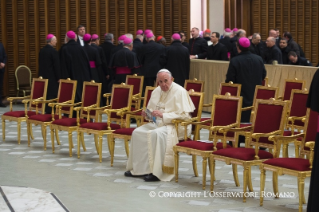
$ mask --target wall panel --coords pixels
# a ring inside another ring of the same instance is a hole
[[[85,25],[88,33],[101,35],[101,42],[104,42],[104,34],[107,32],[113,33],[116,41],[119,35],[126,33],[132,33],[134,36],[137,29],[152,29],[156,36],[160,35],[165,36],[169,45],[171,35],[175,32],[182,30],[186,32],[189,31],[190,15],[189,0],[11,0],[13,1],[0,0],[0,40],[4,45],[8,56],[4,84],[4,95],[9,96],[15,95],[16,91],[16,83],[14,75],[15,69],[20,65],[26,65],[30,67],[33,77],[37,77],[38,67],[38,55],[39,51],[46,43],[46,35],[49,33],[55,34],[58,40],[56,50],[60,49],[64,41],[65,34],[68,30],[72,30],[76,32],[78,24]]]

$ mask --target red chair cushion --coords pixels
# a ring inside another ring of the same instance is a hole
[[[184,141],[177,144],[176,146],[179,146],[189,148],[205,151],[213,151],[214,145],[214,143],[208,143],[196,141],[190,140],[186,140],[188,141]],[[223,146],[221,142],[217,143],[217,149],[223,149]],[[232,148],[231,146],[227,144],[227,148]]]
[[[292,89],[297,89],[302,90],[302,83],[298,82],[286,82],[285,86],[285,90],[283,100],[290,100],[291,93]]]
[[[77,118],[67,118],[63,119],[59,119],[52,122],[52,124],[64,126],[76,126],[77,124]],[[87,121],[87,119],[80,119],[80,124],[86,123]]]
[[[298,171],[309,171],[311,170],[310,167],[309,159],[297,158],[274,158],[265,161],[262,163],[266,164],[279,167],[285,168]]]
[[[117,130],[113,131],[113,134],[129,135],[132,135],[133,131],[137,128],[122,128],[120,129],[115,129]]]
[[[275,94],[276,92],[275,90],[259,89],[258,90],[256,95],[256,99],[262,99],[267,100],[271,98],[275,98]]]
[[[237,96],[238,88],[239,87],[235,87],[224,85],[223,85],[220,92],[220,95],[225,95],[228,91],[231,95],[232,96]]]
[[[138,94],[140,91],[141,79],[139,78],[127,78],[127,84],[129,85],[133,85],[133,95]]]
[[[287,130],[285,130],[283,134],[283,136],[291,136],[292,135],[291,131]]]
[[[228,149],[223,149],[213,152],[214,155],[218,155],[236,159],[247,161],[254,160],[255,154],[255,149],[251,148],[232,148],[230,149],[226,148]],[[268,152],[260,149],[258,155],[260,159],[268,159],[273,158],[273,156],[272,154]]]
[[[5,113],[2,115],[16,117],[18,118],[21,117],[25,117],[25,111],[10,111]],[[32,111],[27,111],[27,115],[30,117],[31,116],[36,115],[36,112]]]
[[[216,99],[215,104],[214,102],[215,110],[214,112],[213,110],[214,116],[213,126],[225,126],[231,124],[236,123],[238,108],[238,104],[239,100],[227,99]]]
[[[48,122],[52,121],[52,115],[50,114],[37,114],[39,115],[34,115],[29,117],[30,120],[34,120],[44,122]],[[54,119],[57,120],[59,119],[59,115],[54,115]],[[62,116],[61,118],[64,119],[69,117],[66,117]]]
[[[95,130],[107,130],[108,126],[108,124],[106,123],[101,122],[99,123],[85,123],[80,125],[81,128],[85,128]],[[110,126],[112,130],[117,129],[121,128],[120,127],[120,125],[116,124],[112,124],[111,122]]]
[[[190,95],[190,97],[195,107],[195,109],[193,113],[191,113],[192,118],[193,117],[197,117],[198,115],[198,111],[200,100],[201,99],[200,96],[196,96]]]

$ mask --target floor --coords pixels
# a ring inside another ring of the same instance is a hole
[[[238,166],[240,187],[235,186],[233,179],[231,166],[216,161],[216,178],[214,190],[216,196],[210,195],[209,191],[210,179],[208,173],[206,190],[202,190],[202,175],[194,178],[191,162],[191,156],[180,154],[179,182],[146,182],[141,178],[128,178],[124,176],[127,158],[122,140],[116,141],[114,166],[110,168],[110,159],[105,136],[103,146],[103,162],[99,163],[92,135],[85,135],[87,151],[81,153],[81,159],[76,158],[76,132],[73,136],[74,146],[73,157],[69,157],[68,148],[68,138],[66,132],[60,132],[61,146],[57,146],[53,155],[49,133],[48,137],[47,151],[43,151],[43,142],[40,127],[33,127],[34,137],[30,147],[27,146],[26,126],[23,122],[21,129],[21,145],[17,144],[16,122],[6,122],[6,140],[2,142],[2,130],[0,134],[0,191],[3,198],[0,197],[0,211],[136,211],[185,211],[240,212],[297,211],[298,207],[297,178],[283,175],[279,177],[279,192],[287,196],[277,199],[272,198],[272,175],[268,172],[266,176],[266,191],[268,196],[264,202],[264,206],[260,207],[259,202],[260,172],[258,167],[253,167],[252,174],[254,193],[254,197],[248,197],[244,204],[241,197],[219,197],[228,194],[220,192],[232,192],[238,195],[242,192],[242,169]],[[305,196],[307,201],[309,186],[309,179],[306,179],[305,188]],[[201,157],[197,159],[198,173],[202,173]],[[208,134],[203,130],[200,137],[204,140],[208,138]],[[14,110],[23,110],[23,105],[14,105]],[[9,110],[8,108],[0,108],[0,115]],[[289,147],[289,154],[295,153],[293,147]],[[204,113],[202,117],[210,117],[209,113]]]

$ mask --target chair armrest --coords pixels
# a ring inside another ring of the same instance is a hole
[[[298,138],[302,137],[303,139],[305,136],[305,134],[304,133],[300,133],[295,135],[290,136],[286,136],[274,135],[270,136],[268,140],[274,142],[274,144],[275,144],[280,141],[284,143],[285,144],[292,142],[293,142]]]
[[[106,109],[102,112],[105,113],[106,113],[108,117],[107,118],[108,130],[111,130],[110,123],[111,125],[111,113],[115,113],[116,112],[118,116],[121,116],[121,128],[122,126],[123,119],[124,113],[124,112],[129,110],[131,108],[125,107],[124,108],[114,109]]]
[[[11,101],[25,99],[30,98],[30,95],[22,97],[9,97],[8,96],[7,101]]]
[[[315,142],[313,141],[309,141],[311,142],[307,142],[306,141],[305,146],[310,148],[309,163],[310,161],[310,169],[312,169],[313,161],[314,154],[314,150]]]
[[[291,116],[289,117],[288,118],[288,122],[291,122],[293,125],[295,121],[298,120],[303,121],[303,123],[306,117],[305,116],[299,117],[295,116]]]
[[[124,111],[122,112],[125,116],[127,114],[134,115],[139,112],[143,110],[142,108],[137,110],[131,111]]]
[[[212,126],[210,129],[212,132],[217,133],[217,132],[222,133],[226,133],[230,130],[229,129],[237,127],[239,125],[238,123],[234,123],[229,125],[223,126]]]
[[[58,98],[54,98],[56,99],[44,100],[33,100],[32,104],[47,103],[51,103],[58,100]]]
[[[213,120],[209,119],[206,119],[208,120],[197,122],[192,122],[192,124],[196,125],[200,125],[211,122]]]
[[[274,135],[280,134],[282,132],[281,130],[277,130],[269,133],[254,133],[250,136],[253,136],[251,137],[257,140],[261,137],[268,137]]]
[[[254,106],[250,106],[248,107],[242,108],[241,111],[246,111],[255,109],[254,108]]]
[[[245,126],[247,127],[237,128],[229,128],[228,131],[237,132],[244,131],[248,131],[252,129],[252,126]],[[219,132],[222,133],[222,131]]]
[[[110,103],[109,102],[109,98],[110,98],[112,94],[110,93],[109,93],[102,94],[104,95],[102,96],[107,98],[107,100],[106,104],[109,105]]]
[[[282,100],[283,98],[284,97],[280,96],[276,99],[278,100]]]
[[[202,108],[203,107],[211,107],[212,105],[212,103],[207,103],[209,104],[203,104]]]
[[[177,122],[181,124],[181,126],[187,126],[187,125],[195,123],[197,120],[198,122],[198,117],[195,117],[191,118],[187,120],[182,120],[176,119]],[[173,119],[172,123],[174,121]]]

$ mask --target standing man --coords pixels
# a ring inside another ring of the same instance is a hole
[[[84,37],[86,30],[85,32],[85,27],[83,25],[79,25],[77,29],[77,43],[78,43],[82,46],[84,46],[83,35]]]
[[[161,36],[158,36],[156,40],[156,42],[164,46],[165,48],[166,44],[166,40],[165,37]]]
[[[165,52],[165,47],[162,45],[155,42],[155,37],[153,33],[149,32],[146,36],[147,41],[148,43],[144,45],[143,46],[141,50],[141,60],[142,70],[141,75],[145,76],[144,77],[144,90],[146,86],[154,86],[154,83],[156,79],[156,75],[159,69],[160,70],[161,69],[160,60],[160,56],[164,54]]]
[[[266,76],[266,70],[263,61],[261,57],[251,53],[249,50],[250,42],[248,38],[243,37],[236,43],[237,47],[238,55],[230,60],[229,67],[226,76],[226,82],[233,81],[231,82],[237,83],[242,85],[241,94],[240,94],[243,98],[243,103],[242,107],[252,106],[253,102],[254,94],[256,85],[261,85],[263,80]],[[251,111],[243,111],[241,117],[241,122],[250,122],[250,117]],[[241,137],[240,142],[244,141],[243,137]]]
[[[108,77],[106,84],[107,82],[106,88],[107,86],[107,92],[105,93],[110,93],[112,90],[112,84],[113,78],[111,70],[108,67],[109,66],[112,55],[113,49],[115,47],[113,43],[114,41],[114,35],[111,33],[106,33],[104,36],[104,43],[103,43],[100,45],[102,48],[104,52],[107,66],[107,73],[109,74],[109,79]]]
[[[207,56],[207,50],[208,48],[207,41],[199,36],[199,30],[197,27],[193,27],[191,33],[192,37],[189,41],[189,47],[190,59],[205,59]]]
[[[119,84],[127,82],[126,81],[126,76],[129,75],[134,74],[138,74],[140,65],[136,56],[136,54],[132,51],[133,49],[133,43],[132,39],[128,38],[125,38],[123,42],[123,48],[118,51],[114,54],[113,58],[110,64],[110,68],[114,70],[115,74],[115,84]]]
[[[72,31],[68,31],[66,34],[66,39],[67,45],[64,46],[61,52],[61,62],[60,60],[62,75],[63,79],[67,78],[71,78],[73,80],[77,80],[77,87],[75,99],[75,102],[80,102],[81,100],[83,88],[83,81],[91,81],[90,69],[90,65],[88,57],[85,51],[76,41],[76,34]]]
[[[7,57],[4,47],[2,43],[0,43],[0,107],[6,107],[2,102],[3,85],[3,81],[4,77],[5,67],[7,59]]]
[[[179,33],[174,33],[176,34],[173,34],[171,39],[172,41],[171,45],[165,49],[165,55],[161,55],[161,65],[166,69],[170,70],[173,76],[174,80],[174,82],[182,86],[184,86],[185,80],[189,79],[190,61],[188,49],[185,48],[181,43],[181,39]]]
[[[44,79],[48,79],[47,99],[49,100],[57,97],[58,90],[59,86],[59,81],[61,78],[61,76],[60,61],[58,52],[56,51],[54,47],[56,47],[57,41],[56,37],[52,34],[48,34],[46,38],[47,45],[42,48],[39,53],[39,71],[38,75],[43,77]],[[45,106],[45,111],[47,114],[51,114],[51,112],[52,108],[47,106],[46,108]]]
[[[86,52],[87,53],[90,65],[90,71],[91,79],[98,83],[101,83],[99,71],[97,70],[101,70],[102,67],[101,66],[102,64],[98,50],[90,45],[91,40],[91,36],[90,34],[86,34],[83,36],[84,44],[84,49]]]
[[[267,49],[266,55],[265,56],[265,60],[267,64],[272,64],[275,59],[278,63],[279,64],[283,64],[282,60],[282,56],[281,51],[276,45],[276,39],[273,37],[268,37],[266,41]]]
[[[181,44],[187,48],[188,49],[189,49],[189,45],[186,41],[185,43],[186,37],[186,35],[184,31],[180,31],[179,33],[181,38]]]
[[[219,42],[219,40],[220,34],[217,32],[212,32],[211,37],[212,46],[211,44],[208,48],[207,55],[207,60],[219,60],[228,61],[228,51],[227,47]]]
[[[300,56],[300,50],[299,46],[294,40],[292,37],[291,33],[289,32],[285,32],[283,35],[284,38],[287,39],[288,42],[288,46],[290,50],[296,52],[297,55]]]
[[[283,64],[289,64],[288,54],[290,51],[290,49],[289,49],[287,40],[285,38],[281,38],[279,43],[279,47],[281,51],[282,55],[282,58]]]
[[[219,42],[226,46],[228,50],[229,54],[229,58],[230,57],[230,53],[232,49],[232,45],[230,39],[231,39],[230,37],[232,34],[232,32],[230,28],[226,28],[224,31],[224,35],[222,39],[219,40]]]
[[[177,144],[179,139],[183,137],[185,129],[183,128],[177,132],[172,121],[174,119],[188,120],[190,118],[190,113],[195,110],[194,104],[192,102],[187,91],[181,86],[173,82],[171,73],[166,69],[161,69],[157,75],[157,80],[159,85],[152,93],[147,108],[155,119],[155,123],[148,123],[137,128],[133,131],[130,148],[130,154],[127,162],[126,171],[124,174],[126,177],[143,176],[145,181],[171,181],[174,177],[174,157],[173,146]],[[189,125],[186,130],[188,135],[191,133],[191,126]],[[146,116],[145,111],[143,111],[142,116]]]
[[[141,48],[142,50],[143,44],[143,32],[142,30],[138,30],[136,33],[136,37],[133,42],[133,52],[135,52],[137,56],[137,57],[140,61]]]

